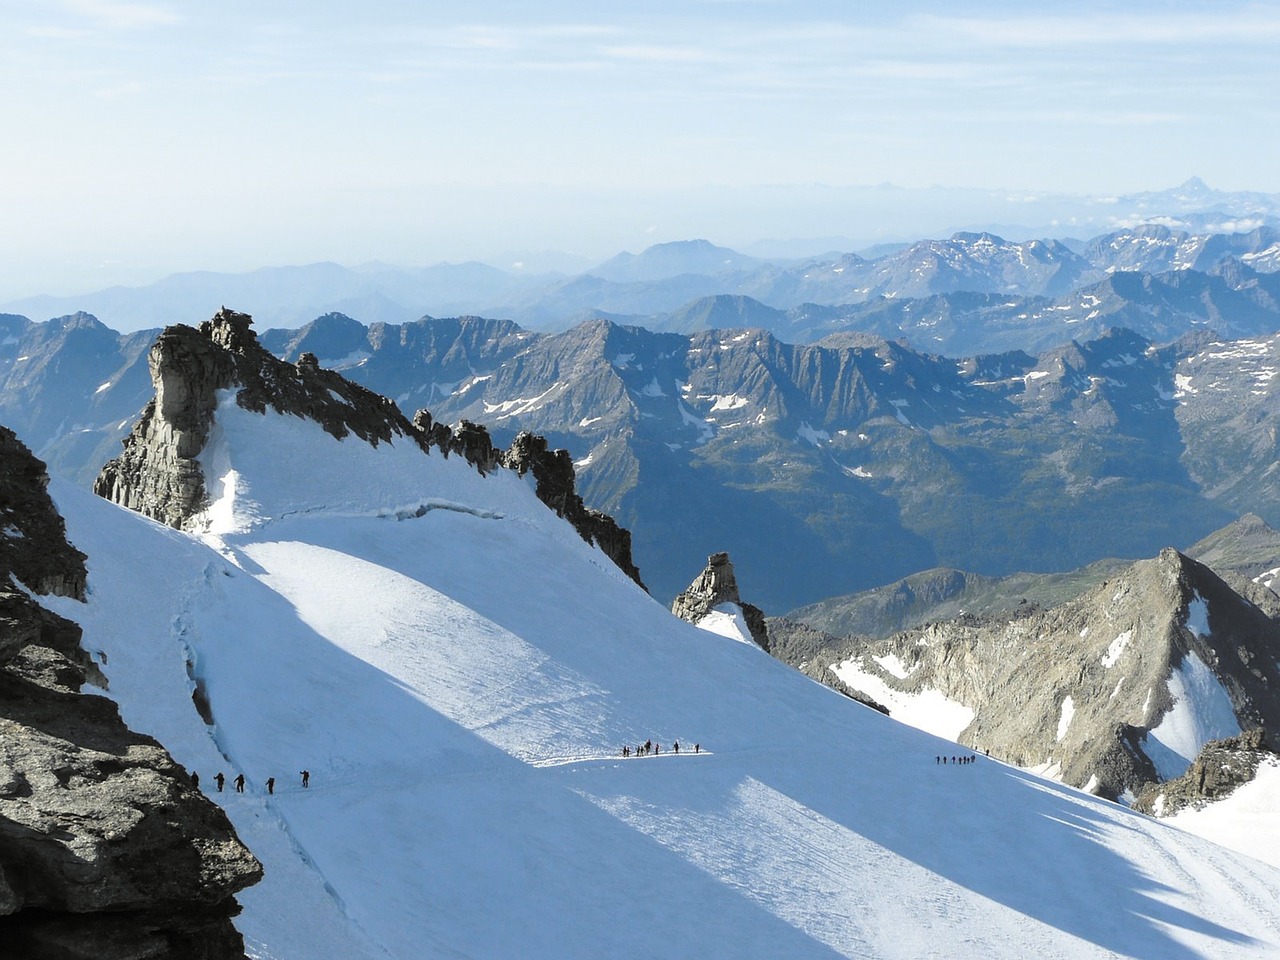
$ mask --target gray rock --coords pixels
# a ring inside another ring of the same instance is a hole
[[[86,580],[85,555],[66,541],[64,521],[53,507],[46,490],[49,480],[43,464],[35,458],[7,427],[0,426],[0,581],[7,582],[14,578],[36,593],[83,598]]]
[[[1280,761],[1280,756],[1270,744],[1265,729],[1258,728],[1234,737],[1209,742],[1184,775],[1164,783],[1148,785],[1139,795],[1133,806],[1136,810],[1154,816],[1170,816],[1188,807],[1201,807],[1208,803],[1230,796],[1237,789],[1255,778],[1258,767],[1264,762],[1275,763]]]
[[[1208,568],[1169,548],[1154,559],[1139,562],[1069,602],[1045,610],[1026,605],[996,617],[961,616],[882,639],[849,637],[815,653],[808,649],[809,674],[819,676],[844,662],[895,690],[913,694],[932,689],[973,710],[973,720],[959,736],[960,742],[1024,766],[1054,768],[1064,781],[1110,798],[1138,795],[1145,785],[1160,780],[1149,735],[1175,707],[1170,677],[1193,657],[1212,673],[1226,695],[1241,729],[1280,724],[1280,670],[1271,652],[1280,642],[1280,625]],[[1208,633],[1190,628],[1191,607],[1202,600],[1208,611]],[[780,652],[807,649],[789,639]],[[891,672],[882,664],[895,657],[900,669]]]
[[[536,485],[536,494],[542,502],[569,521],[586,541],[599,547],[620,569],[643,589],[647,589],[632,558],[630,531],[620,526],[610,515],[586,507],[582,499],[575,491],[575,472],[571,456],[565,449],[550,450],[545,437],[523,432],[518,434],[501,459],[502,464],[522,476],[532,472]]]
[[[673,615],[696,625],[717,607],[723,604],[733,604],[740,607],[753,640],[766,652],[770,651],[770,639],[763,612],[758,608],[741,600],[733,566],[726,551],[709,556],[706,568],[673,602],[671,608]]]

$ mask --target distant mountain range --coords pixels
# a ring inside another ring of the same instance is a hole
[[[686,586],[710,553],[728,549],[757,602],[770,614],[877,585],[940,565],[988,576],[1068,570],[1104,557],[1135,557],[1194,540],[1248,511],[1280,524],[1280,491],[1272,481],[1280,453],[1278,437],[1280,341],[1272,335],[1230,342],[1201,331],[1164,346],[1123,329],[1039,352],[1012,351],[952,359],[865,334],[819,344],[789,344],[758,328],[672,334],[594,320],[557,335],[527,331],[508,321],[465,318],[368,327],[342,315],[327,315],[298,330],[264,330],[260,339],[274,353],[295,362],[305,351],[412,410],[428,408],[438,420],[485,422],[504,446],[521,429],[543,433],[577,460],[580,491],[588,505],[607,510],[633,531],[636,560],[655,595],[667,599]],[[146,334],[118,335],[84,315],[41,324],[9,316],[0,332],[0,415],[59,472],[87,484],[118,445],[147,398]]]
[[[1051,573],[1016,573],[1000,577],[990,577],[947,568],[925,570],[889,584],[848,595],[833,597],[790,611],[784,620],[776,617],[770,629],[782,637],[798,622],[834,638],[857,637],[883,638],[900,631],[965,616],[991,617],[1036,607],[1051,607],[1071,600],[1129,567],[1131,561],[1105,558],[1078,569]],[[1280,533],[1254,514],[1248,514],[1184,549],[1185,554],[1208,565],[1219,575],[1238,588],[1245,580],[1270,584],[1276,579],[1276,567],[1280,565]],[[1273,595],[1265,606],[1272,615],[1280,615],[1280,598]],[[1257,592],[1249,592],[1252,600],[1259,600]]]
[[[1246,334],[1259,313],[1276,313],[1274,276],[1280,268],[1280,231],[1268,224],[1243,232],[1201,232],[1148,223],[1080,241],[1040,239],[1013,242],[988,232],[958,233],[946,240],[925,240],[864,255],[842,252],[796,260],[763,260],[700,240],[658,244],[637,255],[625,253],[576,275],[514,273],[478,263],[446,264],[409,271],[375,263],[355,270],[332,264],[263,269],[247,274],[181,273],[144,288],[116,288],[76,297],[35,297],[3,305],[6,310],[37,319],[89,311],[114,328],[128,330],[197,321],[225,303],[255,304],[264,326],[297,327],[324,313],[339,312],[367,322],[405,323],[423,316],[478,315],[510,319],[532,329],[555,331],[597,318],[680,332],[723,325],[732,313],[794,342],[815,340],[834,332],[859,329],[907,339],[921,348],[955,352],[1043,348],[1067,337],[1093,336],[1119,321],[1152,336],[1164,336],[1157,327],[1220,320],[1219,333]],[[1133,273],[1165,288],[1183,288],[1182,275],[1213,276],[1171,293],[1142,294],[1112,279]],[[1160,299],[1161,316],[1142,326],[1151,304],[1139,303],[1138,318],[1112,319],[1114,299]]]

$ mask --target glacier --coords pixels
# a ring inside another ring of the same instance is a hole
[[[89,555],[89,601],[40,598],[76,622],[128,724],[159,739],[203,783],[265,866],[265,880],[242,894],[238,925],[256,959],[708,957],[761,958],[1075,957],[1208,958],[1280,956],[1280,870],[1083,793],[986,758],[959,768],[934,763],[956,745],[899,723],[809,680],[752,645],[680,622],[537,500],[529,484],[504,470],[483,478],[461,459],[422,454],[415,446],[334,439],[309,420],[221,404],[203,460],[218,498],[197,535],[169,529],[56,480],[50,487],[74,543]],[[246,775],[245,793],[213,790],[215,772]],[[621,749],[654,739],[661,755],[622,759]]]

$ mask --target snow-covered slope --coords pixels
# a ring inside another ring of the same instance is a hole
[[[505,470],[483,478],[460,459],[330,436],[308,420],[221,405],[202,460],[215,501],[203,536],[173,531],[59,482],[52,489],[74,543],[89,555],[89,602],[57,601],[58,611],[80,622],[130,726],[157,735],[226,811],[267,870],[262,884],[243,893],[239,925],[257,958],[891,957],[1280,957],[1280,871],[1097,799],[986,759],[962,767],[936,762],[956,746],[895,722],[801,676],[752,645],[702,631],[671,616]],[[245,793],[214,792],[216,772],[246,775]],[[653,739],[661,755],[622,760],[620,749]]]
[[[1268,763],[1260,765],[1253,780],[1236,789],[1230,796],[1202,806],[1190,806],[1162,821],[1201,837],[1280,867],[1280,833],[1275,828],[1280,811],[1280,766]]]

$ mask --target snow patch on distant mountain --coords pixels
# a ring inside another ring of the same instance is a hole
[[[1105,655],[1100,661],[1103,667],[1109,669],[1116,664],[1132,638],[1132,630],[1126,630],[1119,634],[1109,646]],[[1086,636],[1085,632],[1081,632],[1081,637]]]
[[[908,725],[951,741],[956,741],[973,720],[975,713],[971,708],[948,698],[938,690],[928,688],[910,694],[891,687],[878,675],[865,669],[857,659],[851,659],[835,665],[830,668],[841,681],[887,707],[892,718]]]
[[[1058,723],[1056,737],[1056,742],[1061,742],[1066,736],[1069,730],[1075,711],[1074,699],[1068,694],[1062,702],[1060,717]]]
[[[1229,694],[1215,675],[1194,652],[1189,652],[1169,678],[1168,685],[1173,706],[1156,727],[1150,730],[1144,742],[1144,747],[1162,779],[1168,780],[1180,776],[1194,760],[1207,741],[1238,735],[1241,731]]]

